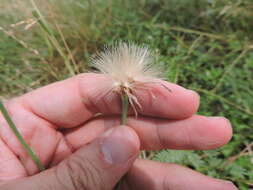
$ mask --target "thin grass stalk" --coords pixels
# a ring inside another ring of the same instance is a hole
[[[31,158],[37,166],[41,172],[42,171],[46,169],[42,163],[39,158],[31,148],[25,141],[24,139],[18,130],[16,126],[9,115],[7,110],[1,100],[0,101],[0,111],[1,111],[3,116],[7,122],[9,126],[18,140],[26,151]]]
[[[65,65],[69,72],[70,76],[74,76],[75,74],[75,72],[72,67],[68,57],[64,52],[64,51],[54,35],[53,32],[48,25],[45,19],[38,8],[34,1],[35,0],[30,0],[30,1],[32,5],[35,10],[32,12],[34,17],[38,20],[38,23],[39,25],[45,33],[47,37],[52,44],[56,49],[62,58],[63,58],[64,62]]]
[[[242,51],[239,55],[230,65],[226,67],[224,72],[220,78],[216,85],[212,90],[211,90],[214,94],[222,84],[222,83],[224,80],[226,76],[227,76],[237,63],[239,63],[240,60],[241,62],[241,60],[247,53],[250,48],[247,47],[247,48]]]

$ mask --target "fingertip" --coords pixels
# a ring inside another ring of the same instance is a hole
[[[225,180],[217,179],[213,179],[215,180],[218,187],[220,187],[220,189],[225,190],[238,190],[238,189],[234,184],[233,182]]]
[[[232,134],[232,128],[230,123],[229,120],[223,117],[209,117],[199,116],[195,116],[195,118],[199,118],[199,127],[196,128],[196,135],[198,136],[199,140],[203,141],[203,143],[198,145],[199,146],[194,148],[207,150],[211,149],[218,148],[226,144],[231,140]],[[201,127],[201,125],[203,125],[206,127]]]
[[[183,87],[176,84],[164,81],[160,81],[162,85],[152,86],[152,90],[150,90],[148,94],[147,91],[138,91],[138,95],[140,102],[143,107],[143,112],[142,114],[146,115],[150,115],[163,118],[174,119],[184,119],[189,117],[195,114],[199,106],[199,96],[196,92],[187,89]],[[150,97],[150,91],[153,94]]]
[[[176,164],[170,163],[161,163],[153,161],[137,159],[131,169],[126,176],[127,184],[128,189],[195,189],[218,190],[237,190],[236,186],[231,182],[213,178],[209,177],[185,167]]]
[[[233,132],[231,123],[230,122],[227,118],[223,117],[210,117],[211,123],[213,130],[215,133],[216,138],[220,140],[216,142],[219,142],[215,145],[218,147],[222,146],[226,144],[231,140]]]
[[[198,109],[200,97],[198,93],[192,90],[189,90],[183,87],[173,83],[172,83],[167,82],[163,84],[166,85],[172,91],[169,93],[167,93],[168,99],[167,98],[168,106],[169,106],[174,109],[167,108],[167,112],[168,118],[175,119],[184,119],[190,117],[196,113]]]
[[[199,105],[200,96],[195,91],[189,90],[186,89],[177,85],[174,85],[174,90],[173,88],[172,93],[169,98],[170,105],[169,106],[174,109],[167,109],[168,111],[167,116],[168,114],[168,118],[175,119],[185,119],[190,117],[196,113],[198,109]]]
[[[200,97],[198,93],[194,91],[190,90],[185,90],[184,94],[184,98],[181,99],[181,110],[179,110],[181,114],[180,114],[178,119],[182,119],[187,118],[195,114],[197,111],[199,107]]]

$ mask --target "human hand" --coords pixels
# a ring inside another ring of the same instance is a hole
[[[232,133],[230,124],[226,119],[219,117],[207,117],[194,115],[199,106],[199,96],[194,92],[183,88],[177,85],[165,82],[163,84],[173,91],[171,93],[158,85],[152,86],[152,92],[157,98],[153,98],[145,91],[138,91],[137,96],[143,108],[137,119],[133,117],[128,119],[128,126],[119,126],[118,116],[122,110],[119,97],[111,97],[103,96],[103,87],[110,83],[110,78],[100,74],[83,74],[66,80],[52,84],[6,102],[5,104],[12,118],[25,139],[37,154],[48,169],[40,173],[36,166],[20,145],[0,114],[0,166],[0,178],[1,184],[0,189],[9,190],[25,189],[50,190],[79,190],[84,189],[111,190],[123,175],[127,174],[124,178],[122,189],[127,190],[141,189],[156,190],[164,189],[179,190],[189,189],[194,190],[232,190],[236,189],[231,183],[208,177],[186,168],[173,164],[163,164],[145,160],[137,159],[140,148],[147,150],[157,150],[166,148],[175,149],[192,149],[196,150],[211,149],[222,146],[230,140]],[[98,113],[102,113],[102,115],[94,117]]]

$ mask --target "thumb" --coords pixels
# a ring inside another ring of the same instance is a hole
[[[0,187],[0,189],[11,190],[21,189],[32,190],[34,189],[39,190],[94,190],[112,190],[113,188],[120,179],[129,169],[138,155],[140,145],[138,136],[136,134],[130,127],[122,126],[108,130],[107,132],[90,144],[83,147],[77,151],[72,155],[57,166],[34,176],[27,178],[18,180]]]

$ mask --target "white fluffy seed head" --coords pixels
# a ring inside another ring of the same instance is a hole
[[[110,49],[108,49],[100,54],[97,59],[93,60],[93,66],[98,69],[101,73],[110,75],[115,82],[115,86],[122,86],[126,88],[130,88],[137,82],[148,82],[154,79],[160,78],[161,72],[157,68],[153,66],[153,57],[151,53],[148,48],[144,46],[140,47],[136,45],[127,43],[120,43],[117,45]]]
[[[136,90],[146,90],[151,93],[151,96],[154,97],[150,89],[152,85],[149,84],[159,84],[167,89],[168,88],[163,85],[157,79],[161,78],[161,70],[156,66],[153,63],[154,60],[152,54],[147,47],[144,46],[140,47],[133,44],[125,43],[119,43],[118,45],[106,50],[99,55],[98,58],[93,60],[93,66],[100,72],[108,75],[113,79],[112,86],[105,93],[106,96],[109,96],[111,92],[115,92],[122,96],[123,95],[128,95],[128,100],[136,115],[137,116],[139,110],[143,109],[142,108],[136,95]]]

